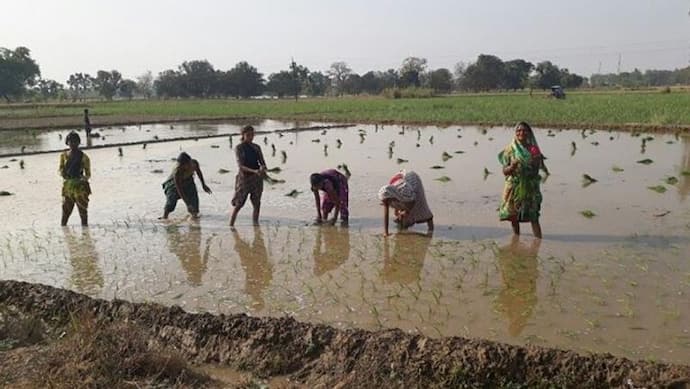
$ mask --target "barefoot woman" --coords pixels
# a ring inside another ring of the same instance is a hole
[[[519,223],[530,222],[533,230],[534,236],[538,238],[542,237],[541,227],[539,221],[542,198],[540,187],[541,178],[538,171],[542,170],[548,175],[549,173],[544,163],[544,157],[539,148],[531,127],[525,122],[521,122],[516,125],[514,139],[504,150],[499,153],[498,158],[503,167],[503,172],[505,176],[505,184],[499,213],[500,221],[511,221],[513,232],[517,235],[521,234]]]

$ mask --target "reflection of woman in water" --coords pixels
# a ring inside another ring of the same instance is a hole
[[[267,251],[261,230],[258,226],[254,226],[254,238],[251,245],[241,239],[237,230],[232,228],[232,233],[235,240],[235,249],[240,259],[241,264],[245,272],[246,281],[245,284],[245,292],[254,299],[253,308],[257,311],[263,310],[265,303],[263,297],[263,291],[269,286],[272,279],[272,274],[273,268],[268,259]]]
[[[337,268],[343,264],[348,260],[350,252],[350,247],[349,230],[346,228],[339,229],[333,228],[318,228],[316,231],[316,237],[313,251],[314,263],[314,275],[320,276],[329,271]]]
[[[206,245],[203,256],[201,252],[201,229],[197,226],[191,226],[184,234],[179,226],[171,225],[166,228],[169,246],[170,251],[179,258],[182,267],[187,275],[188,282],[193,286],[201,286],[204,273],[206,272],[210,251],[210,237],[206,240]]]
[[[99,294],[104,282],[102,273],[98,263],[98,255],[95,246],[88,229],[84,229],[79,233],[75,235],[69,228],[63,229],[65,236],[65,240],[69,253],[69,257],[72,268],[71,281],[71,285],[79,292],[93,296]]]
[[[381,273],[381,277],[385,282],[406,284],[419,281],[421,277],[421,271],[423,267],[425,258],[432,239],[430,234],[411,233],[397,234],[395,238],[395,244],[392,256],[390,250],[390,240],[384,239],[384,265]]]
[[[511,336],[518,336],[523,330],[531,316],[537,302],[536,287],[538,275],[538,252],[541,243],[541,239],[534,239],[530,245],[521,244],[518,236],[514,235],[509,245],[500,248],[496,254],[503,280],[504,286],[497,298],[496,302],[498,309],[506,315],[509,322],[508,331]]]

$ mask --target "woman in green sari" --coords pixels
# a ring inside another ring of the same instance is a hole
[[[516,125],[514,139],[498,156],[499,161],[503,167],[503,172],[505,176],[505,184],[501,204],[499,210],[499,216],[502,221],[510,221],[515,234],[520,235],[520,222],[531,222],[535,238],[543,238],[539,220],[542,197],[540,190],[541,177],[538,171],[543,170],[548,176],[549,172],[544,163],[545,158],[539,148],[531,127],[525,122],[521,122]]]

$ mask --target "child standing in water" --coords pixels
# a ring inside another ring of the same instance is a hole
[[[88,208],[89,196],[91,192],[90,186],[88,181],[91,175],[91,167],[89,157],[79,149],[80,141],[79,134],[73,131],[66,136],[66,143],[70,149],[60,154],[59,167],[59,172],[64,180],[62,190],[62,195],[63,199],[61,225],[65,227],[76,203],[81,220],[82,226],[88,226]]]
[[[317,216],[316,223],[327,222],[330,211],[334,209],[334,215],[329,224],[334,225],[340,215],[342,225],[347,225],[349,217],[348,204],[349,191],[348,186],[348,178],[334,169],[328,169],[319,173],[315,173],[310,176],[311,189],[314,195]],[[320,198],[319,191],[324,192]]]
[[[161,219],[167,219],[169,214],[175,209],[178,200],[182,199],[185,203],[189,212],[194,218],[198,217],[199,209],[199,202],[197,189],[193,177],[196,172],[202,184],[202,188],[206,193],[211,194],[211,190],[205,183],[203,175],[197,160],[193,159],[186,152],[182,152],[177,158],[177,165],[167,180],[162,185],[166,198],[166,203],[164,209],[164,213]]]
[[[231,215],[230,222],[230,226],[234,226],[238,212],[244,205],[249,195],[253,208],[252,220],[254,225],[258,225],[259,219],[261,200],[263,189],[263,180],[266,175],[266,164],[260,146],[253,143],[254,135],[254,127],[247,125],[241,129],[241,143],[236,146],[235,150],[237,162],[239,170],[236,176],[235,185],[235,193],[232,199],[231,203],[234,208]]]

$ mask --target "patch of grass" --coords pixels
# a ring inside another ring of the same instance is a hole
[[[401,95],[399,99],[388,99],[384,97],[356,97],[303,99],[296,101],[290,99],[272,100],[191,100],[164,100],[96,102],[69,104],[44,104],[7,106],[0,110],[0,119],[26,119],[46,117],[74,117],[78,122],[86,105],[92,110],[94,123],[108,122],[108,117],[135,117],[139,120],[153,119],[162,121],[183,118],[262,118],[331,121],[380,122],[389,121],[443,124],[460,123],[494,125],[513,124],[517,118],[528,116],[531,124],[539,126],[560,125],[574,127],[587,128],[593,125],[624,126],[628,123],[638,123],[649,126],[690,125],[690,93],[674,93],[669,95],[654,93],[570,93],[566,101],[532,98],[524,94],[473,94],[422,99],[409,99]]]

